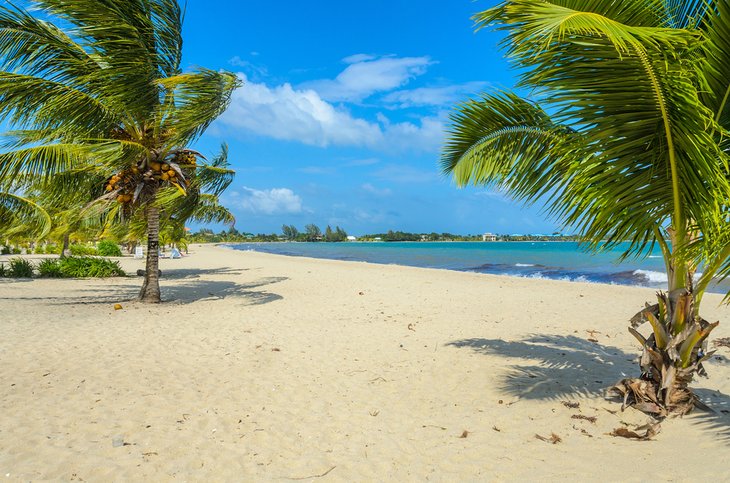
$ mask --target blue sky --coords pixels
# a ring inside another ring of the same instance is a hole
[[[302,227],[306,224],[338,225],[353,235],[399,229],[412,232],[495,233],[553,232],[557,227],[536,207],[524,208],[501,194],[475,188],[459,189],[439,172],[438,158],[452,106],[484,90],[513,86],[514,78],[497,46],[500,36],[485,30],[475,33],[470,16],[495,4],[496,0],[369,0],[365,2],[282,0],[278,1],[188,0],[184,28],[184,67],[200,66],[236,72],[245,83],[234,95],[231,106],[200,140],[198,148],[207,154],[216,151],[221,142],[229,143],[229,158],[238,175],[222,200],[236,215],[239,231],[278,232],[284,223]]]

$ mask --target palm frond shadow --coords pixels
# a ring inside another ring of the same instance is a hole
[[[164,301],[176,303],[190,303],[204,299],[218,299],[231,298],[242,299],[243,305],[260,305],[283,299],[282,295],[263,290],[255,290],[261,287],[287,280],[289,277],[267,277],[248,283],[239,283],[228,281],[213,281],[207,280],[195,281],[177,285],[162,286],[162,297]]]
[[[175,280],[197,278],[203,275],[239,275],[250,269],[231,268],[221,267],[222,268],[206,269],[167,269],[162,271],[161,280]]]
[[[469,348],[478,353],[514,358],[515,366],[497,384],[505,393],[521,398],[554,400],[567,398],[571,396],[606,396],[606,389],[621,378],[638,376],[638,353],[628,353],[617,347],[596,343],[574,336],[534,334],[520,341],[477,338],[454,341],[445,345],[460,348]],[[718,391],[701,388],[692,389],[712,411],[694,411],[689,418],[700,427],[716,434],[724,441],[730,443],[730,396]],[[717,356],[714,362],[727,363],[725,356]],[[527,359],[533,364],[520,364]],[[707,369],[712,374],[712,362]]]
[[[705,404],[712,410],[710,411],[694,411],[689,417],[690,420],[704,430],[716,434],[719,440],[730,445],[730,396],[720,391],[701,388],[696,388],[692,390],[700,399]]]
[[[238,283],[230,281],[197,280],[180,283],[174,285],[162,284],[162,298],[164,302],[183,304],[190,303],[205,299],[211,300],[229,298],[240,300],[243,305],[259,305],[283,299],[281,295],[271,292],[257,289],[265,286],[287,280],[287,277],[267,277],[245,283]],[[81,290],[70,291],[68,295],[56,296],[12,297],[13,300],[34,300],[45,301],[55,305],[66,305],[89,304],[103,305],[113,303],[136,300],[142,283],[129,283],[130,278],[121,283],[115,280],[113,284],[101,284],[97,283]]]
[[[578,395],[595,395],[604,394],[607,387],[621,378],[635,373],[637,354],[629,354],[616,347],[597,344],[575,336],[553,335],[532,335],[521,341],[506,341],[498,339],[485,339],[479,338],[454,341],[446,345],[461,348],[469,348],[478,353],[503,356],[523,360],[528,359],[536,363],[527,365],[516,364],[500,383],[501,388],[507,393],[521,398],[532,399],[558,399]]]

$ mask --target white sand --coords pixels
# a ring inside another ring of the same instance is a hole
[[[648,481],[730,480],[730,413],[730,377],[730,351],[722,348],[707,366],[711,378],[696,381],[697,393],[718,412],[667,421],[654,441],[638,442],[606,435],[624,423],[640,424],[648,418],[633,410],[613,414],[621,405],[604,399],[601,390],[625,375],[637,375],[637,346],[626,330],[628,318],[654,296],[651,289],[524,279],[434,270],[285,257],[196,245],[187,259],[162,261],[164,304],[151,306],[132,302],[142,279],[0,281],[0,480],[259,481],[297,479],[324,481]],[[716,294],[704,300],[704,317],[722,322],[714,337],[730,336],[730,310]],[[143,266],[142,261],[126,259],[121,263],[130,273]],[[554,445],[536,438],[554,433],[563,440]],[[572,415],[596,416],[596,424]],[[565,406],[564,401],[580,403],[576,410]]]

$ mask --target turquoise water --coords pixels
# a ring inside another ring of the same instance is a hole
[[[239,250],[250,250],[284,255],[412,266],[525,277],[665,288],[667,280],[661,255],[658,249],[642,259],[632,259],[619,263],[621,247],[609,252],[590,254],[582,250],[575,242],[374,242],[350,242],[346,243],[251,243],[231,244],[230,247]],[[710,288],[715,292],[727,293],[730,288],[728,281]]]

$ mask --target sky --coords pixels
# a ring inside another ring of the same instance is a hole
[[[283,224],[293,224],[301,230],[307,224],[339,226],[354,235],[399,230],[415,232],[485,233],[551,233],[559,229],[537,205],[526,208],[503,194],[476,187],[460,189],[439,170],[440,151],[454,106],[482,92],[513,87],[515,78],[498,46],[500,34],[483,29],[476,33],[471,15],[494,5],[497,0],[368,0],[361,2],[334,0],[245,0],[188,0],[183,30],[185,70],[198,66],[235,72],[244,83],[233,95],[230,107],[206,132],[195,147],[205,154],[214,154],[224,141],[229,147],[229,160],[238,174],[221,199],[237,218],[236,227],[241,232],[279,233]]]

